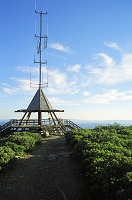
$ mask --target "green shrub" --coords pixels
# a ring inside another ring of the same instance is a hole
[[[15,152],[15,156],[23,156],[26,150],[26,148],[24,146],[16,144],[17,143],[10,142],[6,142],[5,145],[10,148]]]
[[[42,139],[40,135],[36,133],[22,132],[14,132],[13,134],[9,136],[6,140],[7,141],[14,143],[18,145],[24,146],[25,148],[25,150],[29,150],[35,147],[36,144],[42,140]]]
[[[5,146],[1,146],[3,147],[0,147],[0,169],[2,169],[4,165],[7,165],[5,164],[9,163],[9,161],[13,159],[15,156],[15,152],[10,148]]]
[[[116,124],[109,126],[105,127],[99,126],[92,130],[87,130],[89,129],[84,130],[74,131],[66,134],[66,138],[68,142],[72,147],[75,154],[81,161],[81,164],[85,170],[86,177],[88,178],[90,184],[90,188],[93,195],[96,194],[96,199],[101,197],[105,199],[130,199],[132,194],[130,189],[132,186],[132,127],[124,127]]]
[[[21,132],[15,132],[9,136],[5,138],[1,138],[0,143],[3,145],[0,148],[0,172],[4,166],[12,159],[16,156],[21,156],[26,152],[24,151],[30,150],[35,147],[35,145],[41,141],[42,140],[41,136],[37,133]]]

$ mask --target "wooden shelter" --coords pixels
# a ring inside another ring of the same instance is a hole
[[[56,112],[64,112],[64,110],[61,110],[53,109],[48,99],[44,93],[42,89],[43,88],[39,88],[34,96],[32,100],[27,108],[28,109],[21,109],[14,112],[23,112],[24,114],[22,118],[19,123],[20,126],[20,128],[23,123],[26,124],[24,125],[29,124],[31,115],[33,113],[37,113],[38,118],[37,119],[35,122],[35,124],[39,126],[40,129],[42,129],[43,125],[42,113],[48,113],[49,119],[48,117],[49,124],[53,125],[54,126],[58,125],[57,126],[61,124],[61,120],[57,118]],[[26,129],[26,126],[25,127]]]

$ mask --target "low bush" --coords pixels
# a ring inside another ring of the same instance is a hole
[[[91,193],[92,193],[95,199],[122,199],[126,200],[131,199],[132,195],[132,189],[131,191],[132,185],[132,127],[125,127],[115,124],[107,127],[103,127],[99,126],[92,130],[87,130],[89,129],[84,130],[72,131],[66,134],[66,138],[68,142],[71,146],[77,158],[79,158],[81,164],[85,170],[85,175],[89,181]]]
[[[15,152],[15,156],[23,156],[26,150],[26,147],[22,145],[19,145],[13,142],[6,142],[5,145],[10,148]]]
[[[11,160],[15,157],[15,152],[10,148],[5,146],[1,146],[3,147],[0,147],[0,169],[1,171],[3,167]]]
[[[5,138],[1,138],[0,141],[1,145],[0,150],[0,172],[4,166],[11,160],[17,156],[23,156],[26,151],[33,149],[36,145],[37,143],[41,142],[42,138],[38,133],[22,132],[14,132],[14,133]]]
[[[24,132],[14,132],[13,134],[9,136],[6,140],[10,142],[17,143],[15,144],[23,146],[27,149],[25,150],[29,150],[35,147],[36,143],[40,142],[42,138],[41,137],[40,135],[36,133]]]

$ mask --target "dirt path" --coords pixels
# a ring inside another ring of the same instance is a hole
[[[80,174],[79,170],[77,168],[77,164],[73,162],[72,156],[72,152],[69,150],[64,137],[59,137],[55,136],[57,137],[49,138],[43,140],[42,144],[38,146],[35,150],[32,151],[31,156],[25,159],[21,159],[17,160],[12,168],[0,174],[0,200],[53,200],[51,199],[58,200],[65,200],[63,199],[72,200],[83,200],[88,199],[86,192],[87,192],[87,185],[84,179]]]

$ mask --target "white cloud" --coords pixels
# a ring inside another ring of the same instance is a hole
[[[46,78],[47,76],[47,70],[46,68],[42,68],[42,71],[46,76],[44,76],[42,82],[44,83],[48,81],[48,85],[49,85],[48,90],[49,94],[53,95],[64,94],[70,94],[72,95],[79,92],[79,90],[77,87],[77,82],[73,79],[69,80],[69,78],[65,72],[61,72],[60,70],[56,69],[52,70],[48,70],[48,80]],[[28,93],[32,94],[34,92],[35,88],[38,88],[38,68],[33,68],[32,76],[31,81],[32,84],[31,85],[33,87],[30,87],[30,81],[29,79],[13,77],[11,77],[11,80],[14,82],[13,85],[15,83],[15,87],[6,83],[2,85],[2,91],[6,94],[11,94],[9,95],[24,93]],[[17,70],[19,70],[26,73],[29,73],[28,68],[23,66],[21,67],[17,67]]]
[[[18,66],[15,68],[19,71],[26,73],[30,73],[30,67],[26,66]]]
[[[72,95],[76,94],[82,94],[82,97],[87,97],[89,103],[96,102],[96,97],[98,100],[98,102],[111,102],[112,100],[108,97],[115,98],[115,92],[113,96],[114,91],[106,92],[102,94],[98,94],[94,96],[90,96],[90,93],[87,86],[94,87],[99,86],[100,90],[106,86],[112,87],[112,85],[121,84],[127,81],[132,81],[132,69],[131,65],[132,61],[132,53],[127,53],[121,54],[121,58],[119,62],[105,53],[101,53],[95,54],[94,58],[92,63],[83,66],[79,63],[72,65],[67,66],[67,70],[62,71],[59,69],[50,69],[50,65],[48,72],[48,82],[49,84],[48,91],[50,95],[55,95],[68,94]],[[12,79],[15,83],[15,87],[10,85],[5,84],[4,83],[2,87],[4,92],[8,94],[33,93],[34,89],[30,88],[30,80],[25,78],[19,78],[13,77]],[[37,85],[33,85],[38,87],[38,68],[33,68],[32,79],[31,81]],[[29,66],[20,66],[16,69],[28,74],[29,72]],[[46,79],[47,70],[45,66],[42,70]],[[132,98],[130,94],[125,97]],[[78,73],[69,73],[71,72],[80,72]],[[104,100],[100,97],[104,96]],[[43,82],[47,81],[45,78]],[[85,90],[83,93],[84,88],[85,86]],[[110,44],[113,45],[115,44]]]
[[[67,71],[74,72],[79,72],[81,67],[81,65],[79,64],[74,64],[76,65],[72,65],[68,66]]]
[[[54,69],[56,70],[49,70],[48,75],[49,86],[48,89],[49,94],[55,95],[58,94],[74,94],[78,92],[77,86],[75,85],[77,85],[76,81],[69,81],[69,79],[66,73],[64,72],[58,71],[60,70]]]
[[[10,80],[14,81],[13,82],[12,84],[2,83],[2,87],[1,88],[4,94],[13,95],[24,93],[33,94],[36,89],[38,88],[39,82],[39,68],[37,67],[33,67],[31,68],[27,66],[17,66],[16,69],[17,70],[24,73],[28,74],[28,77],[30,72],[31,72],[30,77],[26,79],[26,78],[11,77]],[[42,67],[42,73],[46,75],[44,78],[43,76],[43,83],[47,82],[47,72],[47,68],[46,67]],[[15,86],[11,86],[15,84]]]
[[[49,102],[50,101],[52,105],[61,106],[76,106],[80,105],[80,104],[74,101],[71,101],[66,99],[66,100],[58,98],[56,98],[52,97],[54,98],[49,98]]]
[[[72,92],[72,90],[70,94],[72,95],[78,93],[79,93],[80,89],[76,89],[76,90]]]
[[[107,91],[101,94],[97,94],[92,96],[90,96],[86,99],[85,99],[81,102],[84,104],[107,104],[117,101],[121,101],[132,100],[132,91],[125,92],[119,91],[117,89],[114,89]]]
[[[50,46],[49,47],[56,50],[66,52],[70,52],[70,49],[67,45],[66,48],[63,44],[59,43],[52,43],[48,45]]]
[[[115,63],[114,59],[107,55],[108,54],[102,53],[96,54],[96,57],[97,55],[96,59],[101,58],[102,63],[99,63],[105,65],[108,67],[109,65],[111,67],[114,63],[115,65]]]
[[[112,42],[105,42],[105,45],[111,48],[113,48],[119,51],[120,53],[120,60],[115,58],[110,57],[110,56],[103,52],[96,54],[94,54],[93,61],[91,64],[87,64],[84,69],[86,70],[82,79],[83,80],[85,80],[80,84],[85,87],[89,85],[99,85],[97,84],[104,85],[112,85],[122,83],[128,81],[132,81],[132,69],[131,65],[132,61],[132,53],[127,53],[123,52],[119,46],[116,43]]]
[[[88,64],[86,68],[87,70],[87,81],[85,81],[82,85],[88,86],[86,85],[91,84],[100,84],[111,85],[119,83],[122,83],[126,81],[132,81],[132,69],[131,65],[132,61],[132,54],[122,54],[121,60],[119,62],[115,62],[115,60],[107,55],[103,53],[100,53],[96,55],[96,62],[91,63],[93,64]],[[86,72],[85,75],[83,76],[86,76]],[[86,79],[85,77],[84,80]]]
[[[70,94],[71,95],[75,94],[79,92],[79,88],[78,90],[75,84],[73,85],[70,83],[66,83],[68,84],[64,86],[60,85],[62,86],[52,85],[50,82],[48,89],[48,93],[51,95]]]
[[[55,86],[64,87],[65,87],[67,83],[66,82],[66,78],[67,80],[66,74],[59,71],[60,70],[54,69],[56,70],[49,70],[48,74],[49,78],[49,83]]]
[[[94,54],[92,60],[93,62],[92,63],[87,65],[86,67],[89,71],[89,73],[95,73],[95,70],[100,70],[101,68],[101,70],[105,68],[112,68],[112,65],[113,67],[116,63],[116,62],[113,58],[102,52],[96,54]]]
[[[28,93],[31,93],[35,90],[32,88],[30,88],[30,82],[29,80],[20,78],[21,79],[14,77],[12,77],[11,80],[13,80],[16,84],[16,86],[14,86],[4,83],[2,85],[2,89],[5,94],[12,95]]]
[[[18,92],[18,88],[16,87],[14,87],[6,83],[2,83],[2,89],[4,93],[9,95],[16,94]]]
[[[83,96],[89,96],[90,94],[90,92],[88,91],[84,91],[82,92]]]
[[[11,78],[16,82],[18,82],[16,83],[20,86],[18,87],[20,92],[30,92],[31,91],[30,84],[30,80],[26,79],[20,79],[13,77],[15,78]]]
[[[121,49],[117,44],[117,43],[110,41],[112,42],[104,42],[105,46],[110,47],[108,48],[112,48],[116,50],[121,51]]]

